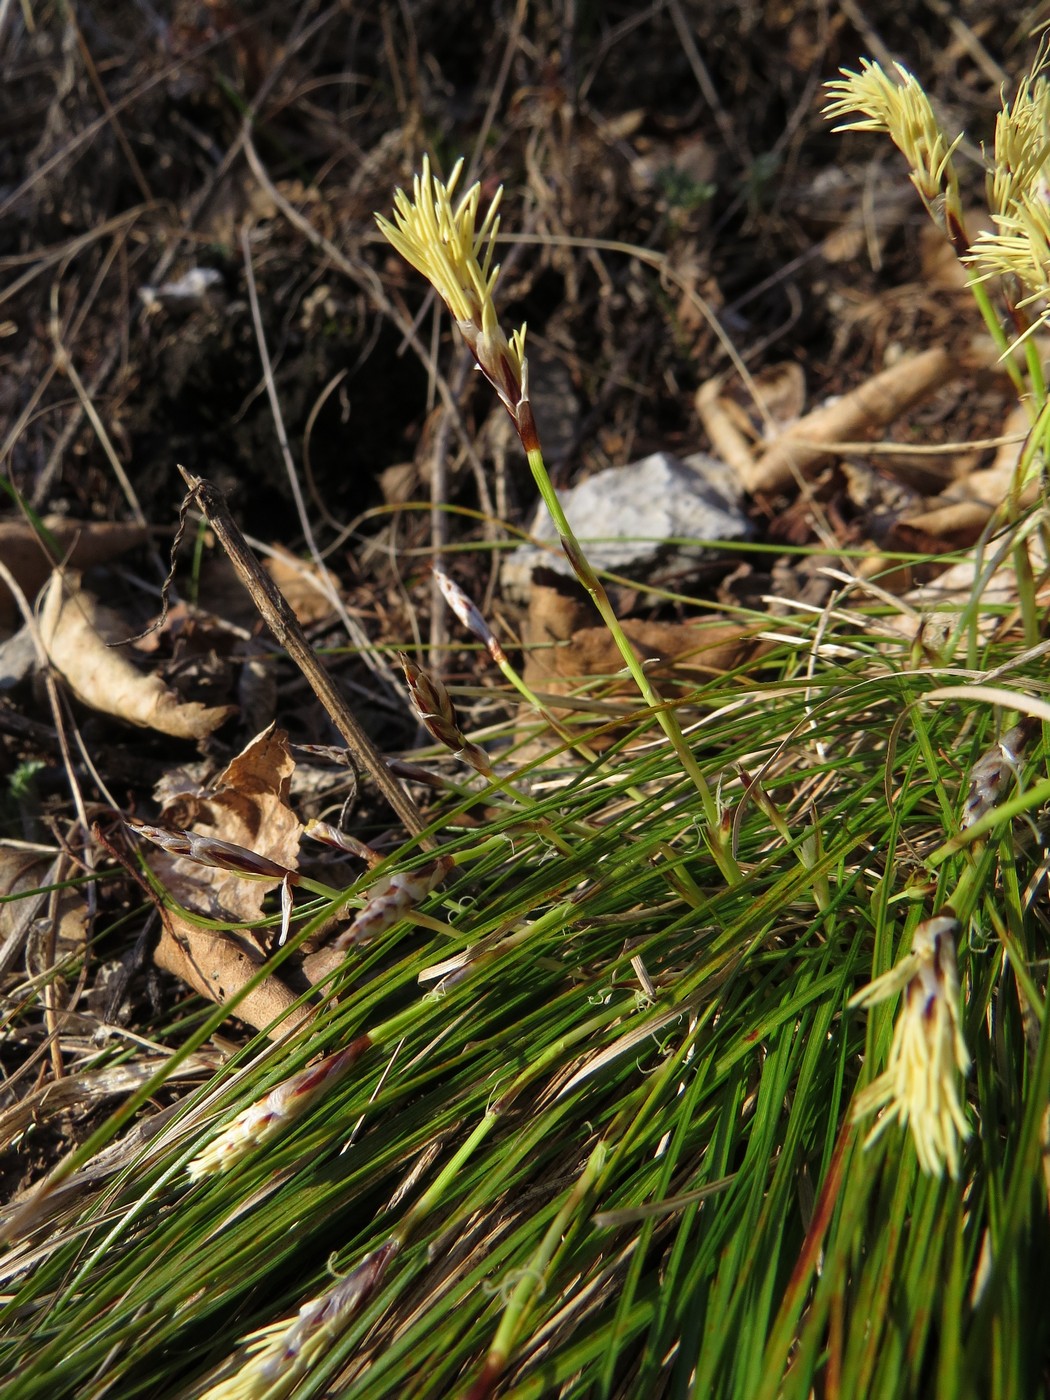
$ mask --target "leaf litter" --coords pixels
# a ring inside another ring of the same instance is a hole
[[[624,638],[718,782],[702,818],[625,675],[623,654],[583,593],[534,577],[522,604],[498,594],[495,539],[521,539],[534,501],[496,423],[520,412],[517,342],[475,343],[507,408],[413,338],[422,288],[382,253],[366,231],[422,151],[398,113],[359,105],[353,159],[331,81],[325,28],[343,23],[338,6],[267,27],[191,15],[143,35],[143,90],[126,89],[126,150],[116,112],[86,136],[95,86],[70,55],[120,40],[44,12],[5,59],[20,93],[65,52],[61,103],[43,91],[25,110],[52,113],[2,155],[19,245],[7,259],[15,360],[0,360],[0,403],[16,384],[39,386],[46,414],[18,394],[19,426],[4,466],[58,549],[39,548],[37,525],[0,520],[0,555],[39,626],[50,665],[13,668],[0,715],[7,786],[0,965],[9,1035],[0,1054],[4,1141],[22,1157],[7,1278],[37,1278],[67,1335],[99,1347],[76,1293],[48,1292],[80,1238],[125,1212],[161,1240],[166,1210],[229,1176],[231,1194],[201,1228],[209,1278],[193,1278],[194,1258],[167,1237],[186,1284],[155,1274],[166,1305],[127,1290],[138,1320],[190,1315],[209,1324],[184,1357],[178,1322],[146,1321],[139,1342],[111,1352],[112,1384],[360,1386],[377,1397],[404,1386],[390,1360],[407,1337],[423,1395],[532,1383],[549,1357],[570,1394],[576,1365],[604,1394],[662,1394],[675,1378],[706,1269],[751,1326],[747,1253],[762,1225],[720,1237],[717,1199],[729,1195],[769,1143],[769,1223],[778,1169],[803,1185],[789,1245],[762,1235],[755,1256],[795,1264],[794,1277],[775,1275],[785,1316],[802,1318],[781,1357],[761,1323],[690,1358],[690,1384],[743,1394],[803,1372],[809,1348],[840,1373],[870,1378],[889,1324],[844,1340],[807,1260],[826,1259],[830,1277],[866,1276],[862,1245],[828,1229],[831,1194],[848,1161],[846,1219],[873,1212],[839,1080],[822,1082],[822,1115],[835,1139],[794,1115],[813,1065],[795,1047],[833,1043],[851,1088],[870,1061],[869,1100],[881,1103],[883,1049],[907,1089],[950,1093],[920,1163],[979,1179],[976,1116],[994,1121],[995,1106],[971,1081],[951,1080],[976,1029],[982,955],[1003,948],[1018,989],[996,1003],[998,1031],[1037,1075],[1041,978],[1024,938],[1043,923],[1039,744],[1033,719],[997,717],[1021,686],[1036,692],[1045,603],[1038,482],[1015,489],[1027,422],[977,321],[910,224],[908,179],[842,160],[817,123],[818,79],[883,26],[892,49],[963,104],[980,90],[991,111],[1003,75],[983,24],[952,28],[951,63],[887,11],[826,30],[809,14],[764,13],[730,50],[706,31],[702,52],[682,39],[712,19],[672,5],[645,20],[666,47],[633,51],[628,84],[614,82],[632,28],[607,28],[584,79],[586,120],[562,141],[542,104],[555,99],[542,26],[520,47],[521,18],[477,51],[478,71],[515,75],[515,116],[543,148],[485,162],[483,207],[502,176],[524,243],[503,243],[501,297],[529,318],[530,358],[551,357],[573,405],[550,464],[587,476],[655,450],[697,447],[691,409],[750,491],[756,538],[663,592],[635,579],[603,579]],[[324,757],[337,737],[321,698],[262,629],[255,610],[214,582],[228,574],[205,511],[183,556],[168,621],[135,648],[113,646],[149,627],[162,608],[140,527],[90,517],[133,515],[141,501],[167,536],[177,459],[229,492],[234,511],[342,693],[377,736],[385,766],[435,824],[439,851],[403,844],[405,829],[353,763]],[[459,46],[440,7],[415,2],[375,32],[395,90],[468,149],[431,83]],[[911,945],[907,1042],[891,1040],[873,995],[869,1038],[835,1011]],[[27,1333],[24,1394],[36,1384],[88,1383]],[[427,565],[434,558],[482,602],[446,620]],[[319,1253],[297,1203],[299,1183],[335,1223]],[[151,221],[156,190],[180,210],[187,256]],[[123,967],[121,1003],[100,1018],[86,986]],[[928,1055],[923,994],[951,1030],[951,1054]],[[462,1343],[444,1299],[453,1286],[486,1343]],[[127,173],[111,208],[81,151]],[[971,832],[950,891],[937,873],[946,844]],[[430,57],[402,70],[395,26],[403,21]],[[585,1222],[655,1222],[597,1246]],[[384,1300],[353,1349],[337,1350],[373,1298]],[[256,1275],[222,1250],[224,1233],[262,1259]],[[1004,1087],[1004,1139],[1029,1119]],[[639,1308],[656,1310],[644,1346],[628,1336]],[[1003,529],[1002,502],[1031,513],[1021,531]],[[761,1384],[726,1354],[765,1356]],[[877,799],[898,815],[891,827],[864,824]],[[764,53],[778,53],[777,76],[755,92]],[[894,1259],[894,1288],[907,1292],[914,1262]],[[386,507],[372,514],[382,478],[399,471]],[[64,333],[44,300],[53,268]],[[762,173],[771,146],[793,179]],[[909,1334],[908,1355],[933,1356],[934,1344]],[[829,978],[818,1012],[804,988]],[[722,106],[736,92],[757,94],[746,108]]]

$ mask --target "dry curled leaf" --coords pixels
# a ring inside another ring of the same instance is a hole
[[[333,599],[338,597],[338,581],[329,570],[321,568],[311,561],[300,560],[290,550],[276,544],[265,562],[265,568],[279,588],[300,622],[307,625],[323,621],[334,615]]]
[[[155,675],[141,673],[123,653],[108,644],[124,642],[134,630],[121,616],[81,588],[76,573],[54,573],[45,593],[40,624],[41,636],[51,662],[80,701],[96,710],[178,738],[201,739],[214,731],[234,712],[231,706],[212,707],[182,700]]]
[[[550,574],[541,574],[533,580],[526,634],[527,649],[524,675],[528,684],[550,694],[570,692],[588,677],[619,675],[623,666],[622,657],[606,628],[592,625],[592,612],[576,593],[562,586],[559,580],[549,583]],[[679,680],[699,684],[740,664],[754,650],[753,630],[726,620],[699,619],[683,623],[652,621],[634,618],[622,624],[637,654],[653,668],[654,673],[672,675]]]
[[[291,778],[295,766],[285,732],[271,726],[251,740],[209,786],[170,795],[161,814],[163,823],[248,850],[281,867],[296,870],[302,825],[288,802]],[[202,864],[185,856],[170,856],[160,852],[150,856],[150,865],[179,902],[205,915],[249,923],[261,915],[265,894],[279,883],[279,879],[246,879],[234,869]]]
[[[165,821],[202,836],[248,849],[279,866],[296,869],[302,824],[287,802],[294,765],[285,733],[271,726],[255,737],[209,786],[170,795],[162,814]],[[154,956],[157,964],[215,1002],[222,1003],[240,991],[266,960],[257,942],[246,931],[217,932],[202,928],[169,909],[165,911],[165,927]],[[280,883],[279,879],[245,878],[235,870],[157,851],[149,854],[149,865],[176,901],[190,910],[235,923],[250,923],[260,917],[266,893]],[[297,994],[276,976],[270,976],[238,1002],[235,1014],[259,1030],[281,1018],[280,1034],[310,1014],[308,1006],[291,1010]]]

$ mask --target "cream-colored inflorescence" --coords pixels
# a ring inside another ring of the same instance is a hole
[[[872,1006],[904,990],[885,1071],[858,1095],[853,1110],[854,1120],[885,1109],[864,1144],[871,1145],[894,1120],[910,1129],[920,1165],[927,1174],[940,1174],[946,1166],[952,1178],[958,1175],[959,1143],[971,1133],[959,1101],[958,1078],[969,1070],[970,1060],[959,1024],[959,994],[954,937],[958,921],[947,915],[937,915],[915,928],[910,954],[851,999],[850,1006]]]
[[[479,365],[516,422],[520,405],[528,399],[524,325],[507,339],[499,323],[493,297],[500,269],[493,261],[502,186],[496,193],[480,226],[477,222],[482,188],[476,183],[453,205],[453,196],[464,162],[458,160],[446,184],[432,176],[429,159],[424,155],[421,174],[414,177],[411,199],[403,190],[396,191],[393,223],[377,215],[378,227],[396,250],[432,284],[450,311]]]
[[[367,891],[365,904],[348,929],[339,935],[330,945],[336,952],[367,943],[409,915],[418,903],[441,884],[455,865],[452,857],[442,856],[411,871],[401,871],[379,878]]]
[[[332,1088],[360,1056],[367,1043],[367,1037],[358,1037],[350,1046],[313,1064],[276,1085],[267,1095],[234,1117],[189,1163],[187,1169],[191,1180],[198,1180],[224,1171],[261,1144],[269,1140],[298,1118],[325,1092]]]
[[[831,101],[823,111],[830,120],[860,112],[860,119],[844,123],[834,129],[887,133],[907,160],[912,180],[932,217],[948,234],[960,254],[966,249],[957,175],[951,158],[964,133],[950,140],[936,118],[927,94],[913,75],[901,65],[896,63],[896,81],[878,64],[862,58],[860,73],[842,69],[842,78],[826,84]]]
[[[1037,76],[1022,83],[1012,104],[1006,102],[997,118],[992,168],[987,183],[989,204],[995,229],[979,234],[967,259],[976,282],[1004,276],[1019,282],[1022,294],[1014,302],[1021,307],[1050,298],[1050,89],[1045,78]],[[1047,320],[1045,306],[1035,324]]]
[[[245,1340],[241,1363],[203,1393],[199,1400],[257,1400],[264,1395],[270,1400],[290,1394],[316,1363],[332,1346],[359,1308],[368,1298],[398,1251],[397,1240],[393,1240],[367,1255],[353,1271],[327,1291],[305,1303],[294,1317],[282,1319],[252,1334]]]
[[[987,182],[988,201],[993,218],[1009,214],[1019,199],[1036,196],[1045,201],[1048,193],[1046,168],[1050,157],[1050,87],[1043,76],[1023,79],[1012,103],[1005,102],[996,120],[993,159]]]

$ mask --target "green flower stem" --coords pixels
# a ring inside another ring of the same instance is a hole
[[[1029,336],[1025,341],[1024,346],[1028,373],[1032,397],[1036,407],[1042,409],[1046,402],[1046,383],[1038,347],[1033,336]]]
[[[1016,545],[1013,551],[1013,561],[1018,593],[1018,599],[1022,620],[1026,647],[1035,647],[1041,641],[1041,632],[1039,612],[1036,600],[1036,584],[1029,554],[1027,538]]]
[[[441,1201],[462,1168],[496,1125],[500,1114],[494,1109],[489,1109],[424,1192],[407,1212],[396,1235],[402,1245],[408,1241],[416,1229],[424,1222],[431,1212]]]
[[[586,557],[571,527],[548,474],[540,447],[529,447],[527,455],[532,474],[557,531],[563,548],[574,571],[594,602],[643,698],[653,712],[700,796],[712,855],[728,884],[737,884],[741,878],[739,868],[723,832],[717,802],[685,738],[674,712],[656,691],[615,614],[604,588]]]
[[[1048,434],[1050,430],[1050,401],[1046,400],[1044,391],[1038,412],[1034,417],[1028,438],[1015,469],[1008,494],[1000,508],[1010,525],[1018,525],[1022,510],[1022,495],[1037,456],[1045,459]],[[1012,554],[1026,646],[1035,646],[1041,640],[1041,623],[1036,596],[1036,584],[1030,556],[1027,535],[1013,545]],[[1030,339],[1026,344],[1026,353],[1035,350]],[[1038,365],[1038,354],[1033,357]],[[1042,381],[1040,364],[1040,385]]]
[[[492,788],[501,793],[514,805],[521,808],[524,813],[533,812],[540,804],[530,795],[520,791],[507,779],[502,777],[491,768],[483,775]],[[563,855],[573,855],[573,847],[560,833],[548,817],[542,814],[530,817],[536,831],[549,841]]]
[[[970,282],[970,289],[987,328],[995,344],[1000,351],[1002,362],[1020,398],[1024,401],[1027,393],[1027,387],[1021,370],[1015,359],[1009,339],[1005,333],[988,292],[987,284],[982,281]],[[1041,404],[1046,391],[1038,397]],[[1031,373],[1031,363],[1029,359],[1029,370]],[[1041,371],[1038,379],[1042,380]]]
[[[567,746],[577,752],[588,762],[598,762],[599,757],[591,747],[578,736],[573,735],[542,702],[520,674],[511,664],[505,655],[501,654],[495,658],[501,673],[508,682],[550,727]]]
[[[604,1141],[599,1141],[594,1148],[580,1176],[563,1203],[525,1267],[519,1271],[487,1358],[485,1369],[489,1376],[500,1373],[505,1369],[528,1313],[529,1304],[545,1282],[544,1276],[557,1250],[567,1248],[574,1233],[585,1223],[588,1203],[601,1179],[608,1155],[608,1149]]]
[[[489,647],[490,652],[502,674],[508,682],[550,727],[566,745],[590,763],[597,764],[601,762],[600,755],[586,741],[569,731],[543,703],[512,665],[501,648],[497,649]],[[644,801],[645,795],[638,786],[632,785],[626,788],[626,793],[638,802]]]
[[[1050,402],[1044,400],[1034,420],[1026,442],[1014,470],[1009,493],[1003,504],[1009,524],[1016,523],[1021,511],[1021,498],[1037,456],[1045,454],[1050,433]]]

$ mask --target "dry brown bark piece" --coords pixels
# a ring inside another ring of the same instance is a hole
[[[694,398],[697,410],[716,451],[739,472],[746,490],[753,494],[775,494],[791,484],[797,476],[808,477],[833,454],[836,443],[852,440],[888,424],[952,377],[953,360],[946,350],[936,347],[898,361],[851,392],[792,422],[758,457],[720,397],[720,381],[714,380],[702,385]]]
[[[200,739],[216,730],[234,711],[232,706],[209,707],[199,703],[183,701],[156,676],[140,672],[122,651],[109,644],[126,641],[133,630],[125,619],[80,587],[79,574],[55,571],[47,588],[40,620],[41,637],[50,661],[79,700],[97,711],[179,738]]]
[[[172,973],[198,993],[219,1004],[223,1004],[240,991],[259,970],[265,959],[262,953],[245,945],[237,936],[203,929],[168,911],[165,917],[165,926],[154,954],[157,966]],[[282,1036],[313,1013],[313,1008],[306,1006],[291,1010],[297,996],[277,975],[271,975],[238,1001],[233,1013],[258,1031],[275,1022],[274,1036]]]
[[[856,439],[859,435],[887,425],[953,376],[953,360],[946,350],[936,347],[904,358],[849,393],[811,412],[786,429],[754,464],[744,485],[754,494],[771,494],[792,483],[796,472],[805,477],[832,455],[835,442]]]

